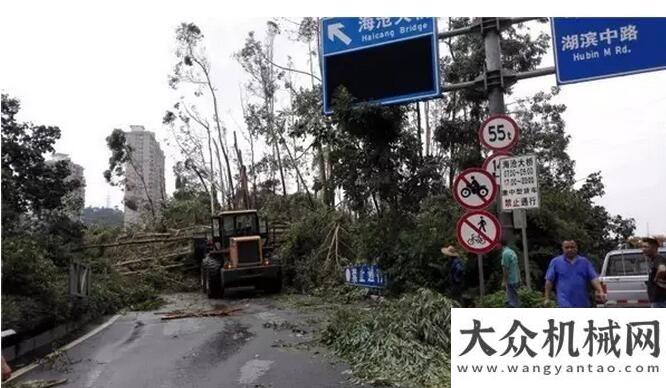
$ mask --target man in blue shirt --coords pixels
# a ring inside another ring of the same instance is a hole
[[[553,287],[555,287],[557,300],[559,307],[572,307],[583,308],[590,307],[588,295],[588,285],[590,284],[594,287],[597,298],[604,301],[606,296],[599,281],[598,276],[591,262],[586,258],[578,255],[577,245],[575,241],[571,240],[565,240],[562,244],[563,254],[552,259],[549,265],[546,275],[545,295],[546,303],[548,303]]]

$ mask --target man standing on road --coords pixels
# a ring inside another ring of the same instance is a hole
[[[563,254],[552,259],[549,265],[545,278],[546,282],[545,289],[545,304],[549,304],[552,290],[555,286],[558,306],[563,307],[583,308],[590,307],[588,295],[588,285],[591,284],[595,290],[596,298],[604,303],[606,296],[603,291],[596,272],[592,264],[587,258],[578,255],[578,251],[576,242],[572,240],[565,240],[562,244],[562,248]]]
[[[448,257],[447,271],[448,283],[450,293],[453,298],[459,298],[462,293],[462,288],[464,269],[464,264],[459,256],[460,256],[456,249],[452,245],[447,247],[442,247],[441,252],[443,255]]]
[[[666,258],[658,254],[658,249],[659,245],[658,240],[649,237],[642,239],[642,247],[643,253],[651,260],[650,270],[647,283],[648,296],[652,307],[657,308],[666,308]]]
[[[503,272],[503,287],[505,288],[507,299],[504,306],[514,308],[520,307],[520,302],[518,294],[518,290],[520,285],[520,272],[518,260],[518,257],[515,251],[508,247],[506,239],[502,236],[501,243],[501,264]]]

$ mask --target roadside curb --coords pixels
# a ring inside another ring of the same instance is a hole
[[[102,331],[111,325],[119,318],[123,315],[120,314],[116,314],[107,321],[81,337],[73,341],[68,344],[63,346],[47,355],[46,357],[56,353],[66,351],[70,349],[95,335]],[[20,369],[12,373],[12,377],[3,383],[7,383],[12,381],[18,378],[24,374],[30,371],[39,366],[39,361],[36,361],[31,364]]]

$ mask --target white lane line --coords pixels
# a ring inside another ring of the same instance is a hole
[[[122,316],[118,314],[112,317],[107,321],[83,336],[60,348],[46,356],[47,357],[52,355],[56,353],[66,351],[70,349],[84,341],[97,334],[111,325],[118,319]],[[39,364],[37,361],[12,373],[12,377],[4,382],[7,383],[36,368]]]

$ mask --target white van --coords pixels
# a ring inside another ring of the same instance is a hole
[[[649,307],[650,305],[648,298],[646,283],[650,269],[650,260],[643,254],[641,249],[614,250],[607,254],[604,260],[600,276],[600,281],[604,290],[607,295],[607,302],[604,304],[598,304],[597,307]],[[666,248],[659,248],[659,255],[666,255]]]

